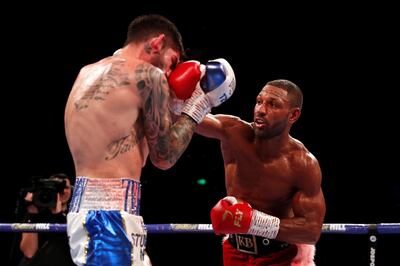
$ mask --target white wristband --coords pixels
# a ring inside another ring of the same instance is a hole
[[[200,88],[196,88],[193,93],[191,97],[186,101],[182,109],[182,113],[184,113],[193,118],[196,122],[198,124],[202,121],[207,114],[211,111],[211,107],[208,98]]]
[[[277,235],[279,230],[280,220],[279,218],[272,216],[256,210],[253,210],[252,219],[248,233],[249,234],[265,237],[271,239],[275,239]]]

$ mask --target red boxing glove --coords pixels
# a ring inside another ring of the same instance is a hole
[[[170,87],[175,93],[176,97],[179,99],[185,100],[189,98],[192,94],[196,87],[202,75],[200,62],[192,60],[193,61],[188,61],[180,63],[176,67],[171,73],[168,78],[168,82]]]
[[[236,198],[231,196],[227,196],[218,202],[211,210],[211,218],[213,229],[216,234],[223,234],[236,233],[257,235],[273,239],[278,233],[279,229],[280,219],[253,209],[247,202],[238,202]]]
[[[216,234],[237,233],[247,233],[249,229],[251,221],[252,214],[252,210],[251,206],[247,203],[238,203],[236,198],[229,196],[221,200],[212,208],[211,213],[211,219],[213,228]]]

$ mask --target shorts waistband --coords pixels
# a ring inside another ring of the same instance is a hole
[[[253,235],[241,234],[230,234],[228,238],[229,243],[239,251],[250,254],[257,255],[265,255],[283,250],[291,246],[291,244],[273,239],[270,239],[258,236]]]
[[[69,209],[70,212],[77,212],[89,210],[122,210],[135,215],[139,215],[140,211],[141,185],[139,181],[126,178],[90,178],[82,176],[78,176],[76,180],[72,198]]]

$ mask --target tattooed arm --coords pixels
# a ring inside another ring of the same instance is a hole
[[[174,124],[172,120],[168,107],[169,99],[169,88],[167,80],[164,74],[157,68],[150,65],[138,65],[136,72],[136,85],[141,95],[143,102],[144,131],[147,139],[150,152],[150,159],[155,166],[161,169],[167,169],[173,166],[188,146],[196,127],[196,123],[193,119],[186,115],[180,115]]]

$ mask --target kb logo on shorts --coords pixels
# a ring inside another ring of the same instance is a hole
[[[257,247],[256,243],[255,236],[248,236],[235,234],[236,240],[236,247],[239,251],[251,254],[257,254]]]
[[[253,247],[254,245],[253,239],[246,237],[242,237],[244,236],[237,235],[237,242],[239,246],[240,247],[244,247],[248,249]]]

